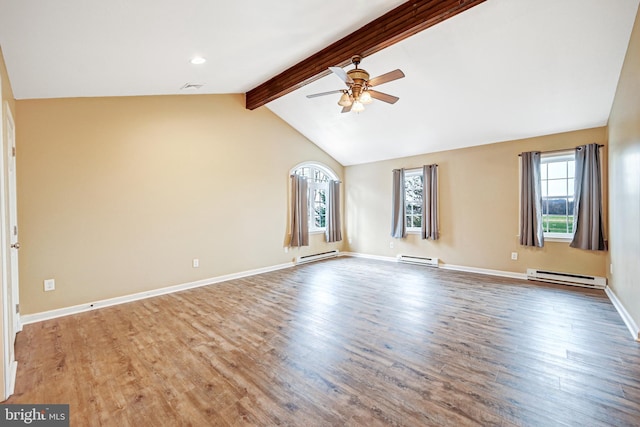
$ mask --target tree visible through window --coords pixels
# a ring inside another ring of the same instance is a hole
[[[335,173],[328,168],[322,165],[314,163],[304,163],[293,169],[292,173],[307,177],[309,190],[308,197],[309,204],[308,208],[309,216],[309,232],[318,232],[325,231],[326,227],[326,215],[327,207],[326,200],[328,189],[328,183],[332,180],[337,180]]]
[[[546,238],[572,238],[573,232],[575,163],[575,157],[574,152],[559,154],[543,155],[541,159],[541,181],[543,230]]]
[[[423,192],[423,176],[422,169],[417,170],[411,170],[405,171],[405,218],[407,231],[420,231],[422,226]]]

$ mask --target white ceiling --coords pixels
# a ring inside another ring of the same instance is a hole
[[[0,0],[0,39],[15,97],[19,99],[37,98],[185,94],[179,89],[186,83],[206,83],[197,93],[243,93],[247,91],[397,6],[402,0],[356,0],[350,2],[348,12],[342,0],[248,0],[242,1],[196,0]],[[188,63],[193,56],[204,56],[208,62],[200,67]]]
[[[336,159],[346,165],[606,125],[639,0],[488,0],[478,6],[364,60],[360,66],[375,76],[400,67],[407,77],[375,88],[402,98],[394,106],[375,101],[362,113],[339,114],[338,95],[307,99],[308,94],[343,88],[341,81],[332,74],[268,104],[269,108]],[[352,0],[347,9],[341,0],[251,0],[240,2],[193,0],[64,0],[0,0],[0,41],[16,99],[68,97],[245,92],[398,5],[404,1]],[[187,92],[179,90],[186,83],[205,83],[201,89]],[[189,63],[190,57],[201,55],[209,61],[200,67]]]

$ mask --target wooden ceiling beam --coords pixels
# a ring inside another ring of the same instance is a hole
[[[252,110],[295,90],[330,73],[327,67],[334,66],[345,67],[351,63],[351,57],[357,54],[365,57],[373,54],[437,24],[487,0],[410,0],[345,37],[314,54],[246,93],[246,108]]]

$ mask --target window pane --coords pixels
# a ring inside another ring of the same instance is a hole
[[[550,215],[563,215],[563,216],[567,215],[567,199],[563,198],[549,198],[545,201],[548,206],[547,213]]]
[[[542,203],[542,211],[543,215],[548,214],[549,206],[548,200],[547,198],[543,198]]]
[[[573,179],[569,179],[568,182],[568,195],[574,195],[575,191],[575,180]]]
[[[560,215],[549,215],[545,217],[548,225],[545,230],[552,233],[567,233],[567,217]]]
[[[548,185],[548,190],[546,196],[552,197],[553,196],[567,196],[567,180],[563,179],[559,179],[557,180],[551,180],[547,181]]]
[[[572,233],[573,225],[573,221],[574,199],[573,200],[574,186],[575,162],[573,154],[561,154],[561,155],[546,157],[541,165],[541,184],[543,196],[543,231],[551,233],[559,233],[561,234]]]
[[[317,182],[327,182],[329,179],[329,177],[323,172],[317,169],[314,169],[314,180]]]
[[[563,178],[567,178],[567,162],[554,162],[552,163],[548,163],[548,178],[551,179]]]
[[[421,173],[412,172],[408,173],[405,173],[405,192],[406,214],[407,212],[406,221],[407,228],[420,228],[422,219],[421,215],[422,211],[422,200],[423,178]]]
[[[405,194],[407,202],[422,201],[422,176],[410,176],[405,178]]]
[[[572,197],[571,196],[568,200],[568,215],[573,216],[574,214],[574,198]]]

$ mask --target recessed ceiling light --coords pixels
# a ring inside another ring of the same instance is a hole
[[[195,57],[190,60],[191,65],[192,64],[197,65],[204,64],[206,61],[206,59],[202,57]]]

